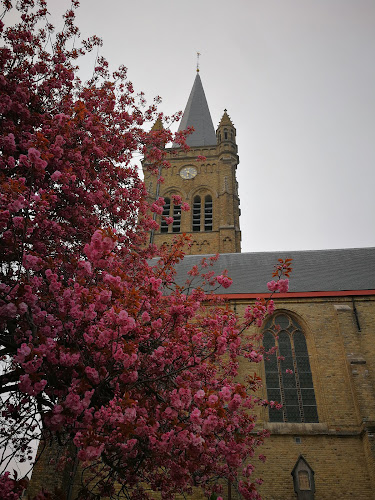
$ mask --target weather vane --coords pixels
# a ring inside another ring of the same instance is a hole
[[[197,52],[197,72],[199,72],[199,58],[201,54],[200,52]]]

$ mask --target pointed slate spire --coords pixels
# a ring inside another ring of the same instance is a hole
[[[186,142],[190,147],[211,146],[217,144],[216,135],[202,84],[198,70],[185,110],[178,130],[181,131],[185,130],[189,127],[194,127],[194,133],[188,136]]]

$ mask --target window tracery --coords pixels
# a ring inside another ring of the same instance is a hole
[[[269,408],[269,418],[271,422],[318,422],[318,416],[310,364],[305,335],[299,323],[287,313],[278,313],[268,320],[264,327],[263,345],[267,351],[274,349],[273,353],[266,356],[265,363],[267,397],[268,401],[275,401],[283,405],[283,409]]]

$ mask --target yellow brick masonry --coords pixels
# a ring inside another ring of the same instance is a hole
[[[236,177],[236,168],[238,163],[237,146],[231,142],[221,145],[201,148],[195,147],[186,152],[179,152],[176,156],[172,149],[167,156],[172,166],[168,169],[164,168],[161,173],[165,180],[160,186],[159,195],[165,198],[171,198],[173,194],[182,196],[182,201],[188,203],[192,209],[188,212],[181,212],[181,232],[191,235],[191,247],[185,249],[187,254],[200,254],[233,253],[241,251],[241,235],[239,227],[239,202]],[[203,200],[206,195],[211,195],[213,202],[213,231],[203,231],[203,223],[199,232],[192,232],[192,216],[193,200],[198,194]],[[155,198],[156,188],[156,177],[147,172],[147,165],[144,165],[145,184],[151,201]],[[154,243],[158,246],[165,244],[170,245],[176,234],[172,232],[172,225],[167,233],[155,232]],[[194,167],[199,172],[193,179],[183,179],[180,174],[182,167]],[[205,162],[196,162],[198,156],[206,157]],[[160,215],[157,220],[160,224]]]

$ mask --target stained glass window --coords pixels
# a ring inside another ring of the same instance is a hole
[[[264,329],[263,345],[267,351],[273,349],[272,353],[265,356],[265,364],[267,395],[267,400],[277,402],[283,405],[281,410],[269,407],[269,418],[271,422],[318,422],[318,416],[310,364],[305,336],[299,324],[287,314],[279,312],[266,322]]]

